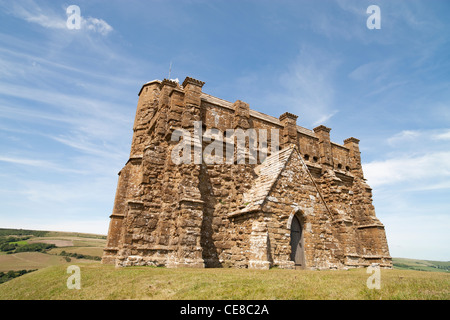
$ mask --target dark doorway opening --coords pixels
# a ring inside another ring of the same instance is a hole
[[[301,269],[305,267],[304,254],[304,246],[303,233],[302,226],[298,218],[295,215],[292,220],[291,227],[290,239],[291,253],[290,260],[295,262],[295,267]]]

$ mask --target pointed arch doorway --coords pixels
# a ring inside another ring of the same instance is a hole
[[[294,215],[291,222],[290,239],[291,253],[290,257],[291,261],[294,261],[296,270],[297,268],[301,269],[305,268],[304,249],[303,229],[301,224],[299,220],[296,215]]]

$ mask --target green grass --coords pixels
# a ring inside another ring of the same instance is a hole
[[[190,300],[203,299],[234,299],[238,300],[255,299],[341,299],[345,300],[362,299],[450,299],[450,275],[446,273],[396,270],[381,270],[381,290],[367,289],[366,282],[369,276],[364,269],[329,271],[289,270],[276,269],[266,270],[231,269],[175,269],[144,267],[117,268],[99,264],[78,264],[81,269],[81,290],[68,290],[65,283],[70,275],[66,273],[66,267],[74,263],[49,267],[27,274],[0,285],[0,299],[164,299]]]
[[[27,245],[28,243],[28,241],[26,240],[20,240],[22,241],[8,242],[11,244],[16,244],[20,246]]]

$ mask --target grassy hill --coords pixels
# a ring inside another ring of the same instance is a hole
[[[51,266],[19,277],[0,285],[0,299],[155,299],[161,300],[172,299],[182,300],[211,299],[234,299],[238,300],[253,299],[344,299],[450,299],[450,275],[446,273],[399,270],[381,270],[381,290],[368,289],[366,283],[369,276],[364,269],[339,270],[329,271],[287,270],[278,269],[264,270],[234,269],[175,269],[143,267],[116,268],[112,265],[90,264],[79,264],[81,272],[81,290],[68,289],[66,285],[69,275],[66,271],[70,264]]]

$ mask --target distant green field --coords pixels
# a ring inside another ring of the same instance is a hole
[[[16,229],[0,229],[0,241],[6,242],[12,248],[9,253],[4,251],[0,252],[0,271],[6,272],[12,270],[16,271],[21,270],[40,269],[60,264],[85,262],[96,263],[100,263],[91,259],[94,257],[101,257],[104,248],[106,244],[106,236],[102,235],[90,234],[74,232],[65,232],[43,231]],[[45,246],[46,244],[55,246],[51,249],[41,250],[41,252],[25,252],[30,249],[40,246]],[[90,256],[90,260],[67,257],[67,254]],[[60,254],[65,251],[65,257]],[[11,241],[11,239],[18,239],[18,241]]]
[[[47,231],[46,237],[71,237],[82,238],[97,239],[101,239],[106,240],[107,236],[106,235],[92,234],[87,233],[69,232],[49,231]]]
[[[59,254],[63,251],[67,252],[68,253],[75,253],[101,257],[103,253],[103,247],[89,247],[91,246],[85,247],[77,247],[73,246],[75,247],[60,247],[49,250],[48,254]]]
[[[402,258],[393,258],[393,264],[395,269],[406,270],[426,271],[437,272],[450,272],[450,262],[425,260],[412,259]]]
[[[51,266],[64,264],[68,263],[63,256],[49,254],[38,252],[21,252],[23,253],[9,254],[0,256],[0,271],[5,272],[12,270],[19,270],[42,269]],[[70,263],[74,264],[79,263],[99,263],[99,261],[80,259],[71,258]]]
[[[16,244],[20,246],[20,245],[24,245],[28,244],[27,240],[23,240],[19,241],[15,241],[10,243]]]

